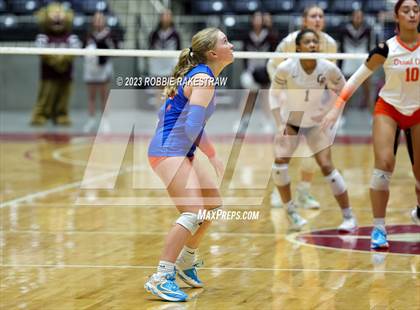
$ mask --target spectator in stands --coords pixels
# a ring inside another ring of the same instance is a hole
[[[41,78],[37,100],[32,113],[31,125],[36,126],[43,126],[50,118],[55,125],[67,126],[71,124],[68,108],[71,92],[72,80],[73,62],[74,56],[64,55],[41,55]],[[73,12],[59,3],[52,3],[47,6],[39,10],[37,14],[38,21],[42,32],[37,35],[35,46],[40,47],[80,48],[81,44],[77,36],[72,33]]]
[[[243,88],[251,90],[250,96],[252,101],[260,88],[267,89],[270,85],[270,80],[266,68],[267,59],[251,59],[253,58],[245,60],[245,69],[241,75],[241,84]],[[274,50],[275,46],[270,35],[270,30],[265,27],[264,23],[263,14],[260,12],[255,12],[252,17],[251,24],[251,28],[244,42],[244,51],[261,52],[268,52]],[[264,121],[262,125],[265,132],[271,132],[272,128],[271,123],[271,113],[267,100],[261,100],[264,113],[266,119]],[[239,123],[235,123],[234,127],[235,132],[239,127]],[[266,16],[266,21],[270,22]]]
[[[356,10],[352,12],[351,21],[345,25],[342,33],[340,45],[342,53],[368,53],[372,47],[372,32],[370,27],[364,21],[364,13],[360,10]],[[362,59],[348,59],[342,61],[342,71],[347,80],[355,71],[356,71],[363,62]],[[370,82],[368,78],[363,85],[364,95],[365,100],[361,100],[361,104],[360,107],[370,107]]]
[[[279,33],[275,27],[273,27],[272,17],[270,13],[269,12],[265,12],[263,15],[263,22],[264,26],[269,32],[269,40],[271,47],[270,46],[270,51],[274,51],[279,41],[280,35],[279,37]]]
[[[270,31],[263,25],[263,14],[260,12],[255,12],[252,17],[251,23],[252,27],[244,42],[244,51],[262,52],[273,51],[275,47],[270,43]],[[241,77],[241,82],[243,87],[255,90],[262,88],[268,88],[270,84],[270,80],[265,68],[267,60],[265,59],[251,59],[253,58],[245,60],[245,70]]]
[[[159,23],[156,29],[150,34],[149,43],[149,48],[155,50],[181,50],[181,40],[180,36],[176,30],[173,23],[172,17],[172,13],[170,10],[166,10],[161,13]],[[173,70],[177,62],[177,58],[149,58],[149,74],[152,76],[171,76]]]
[[[86,56],[84,64],[84,79],[87,84],[88,94],[89,118],[84,127],[84,132],[90,132],[94,129],[96,124],[95,113],[96,98],[99,93],[101,103],[102,111],[105,111],[105,108],[109,90],[109,86],[113,73],[113,65],[108,56]],[[106,26],[106,17],[101,11],[94,14],[92,21],[92,25],[85,42],[85,48],[90,49],[113,49],[118,47],[118,43],[113,37],[110,28]],[[102,120],[102,128],[104,132],[110,132],[110,126],[104,114]]]

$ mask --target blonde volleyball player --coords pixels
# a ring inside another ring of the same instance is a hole
[[[222,32],[215,28],[207,28],[194,35],[192,39],[192,46],[182,51],[172,77],[176,79],[181,78],[183,82],[178,85],[170,85],[164,90],[167,97],[159,112],[159,120],[155,134],[150,143],[148,153],[150,162],[153,169],[167,187],[168,194],[173,200],[180,215],[167,235],[156,273],[151,276],[145,284],[145,290],[167,301],[185,301],[188,297],[179,287],[175,280],[176,270],[182,280],[194,287],[200,287],[204,285],[197,276],[195,252],[210,223],[199,218],[198,213],[206,209],[214,209],[222,204],[220,194],[215,183],[205,170],[200,169],[194,156],[197,147],[206,154],[219,177],[223,174],[223,165],[216,155],[215,150],[204,131],[205,124],[215,110],[214,93],[214,80],[226,66],[233,62],[233,46]]]
[[[283,202],[287,207],[287,215],[293,229],[300,229],[307,222],[296,211],[295,205],[292,199],[290,179],[288,172],[288,166],[293,153],[298,146],[298,142],[290,142],[290,135],[296,135],[300,133],[304,135],[310,148],[314,153],[315,159],[331,189],[342,211],[343,221],[337,228],[341,231],[349,232],[357,229],[357,223],[351,209],[344,179],[334,166],[332,161],[330,147],[325,148],[326,143],[322,143],[323,137],[319,122],[328,110],[329,106],[325,103],[325,90],[328,89],[338,94],[344,85],[345,81],[344,77],[336,65],[329,61],[321,59],[288,59],[278,66],[270,88],[270,105],[277,115],[279,130],[275,140],[275,162],[273,166],[272,176]],[[319,35],[311,29],[304,29],[297,34],[296,41],[296,52],[319,52]],[[287,110],[291,111],[297,107],[310,115],[306,117],[295,117],[292,112],[287,120]]]
[[[376,70],[383,66],[385,73],[385,84],[379,92],[379,98],[375,106],[373,127],[374,169],[372,175],[370,187],[370,193],[374,222],[374,226],[371,236],[371,248],[376,249],[389,247],[385,226],[386,209],[389,197],[389,184],[395,166],[394,143],[397,128],[410,129],[413,155],[413,163],[412,167],[416,181],[415,191],[417,196],[417,208],[412,211],[413,220],[419,224],[420,204],[420,36],[418,30],[420,18],[420,8],[419,1],[411,0],[399,0],[396,4],[394,10],[397,27],[397,35],[379,45],[371,51],[367,60],[352,76],[347,82],[338,99],[335,108],[328,113],[322,122],[322,127],[327,129],[335,123],[344,107],[345,103],[359,86]]]
[[[335,40],[330,36],[322,31],[324,28],[325,22],[323,9],[316,5],[312,5],[305,9],[302,16],[303,21],[302,25],[302,29],[308,28],[313,30],[318,34],[319,38],[320,52],[329,53],[337,53],[337,45]],[[303,164],[301,172],[301,182],[298,184],[296,192],[296,201],[297,205],[306,208],[311,208],[318,209],[320,205],[310,193],[310,188],[314,173],[314,166],[311,158],[305,158],[302,162]],[[276,52],[288,52],[292,53],[296,51],[296,38],[299,31],[295,31],[284,38],[276,48]],[[285,60],[284,58],[272,58],[267,64],[267,70],[272,81],[276,70],[276,69],[281,62]],[[276,207],[280,206],[280,200],[278,196],[278,193],[275,188],[271,196],[271,204]],[[278,115],[278,111],[272,111],[278,127],[278,120],[275,115]]]

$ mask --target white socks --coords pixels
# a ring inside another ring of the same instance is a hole
[[[157,269],[157,273],[161,275],[169,273],[171,273],[175,272],[175,263],[170,262],[166,261],[159,261],[159,263]]]
[[[177,263],[174,263],[166,261],[159,261],[159,263],[157,269],[158,274],[165,274],[174,272],[177,264],[182,269],[191,267],[194,264],[196,256],[197,249],[193,249],[186,246],[184,246],[176,262]]]
[[[287,211],[289,214],[292,213],[296,212],[296,207],[294,203],[293,204],[293,200],[290,200],[290,201],[286,203],[287,207]]]
[[[352,211],[351,207],[347,207],[349,208],[341,209],[342,213],[344,219],[349,219],[353,217]]]
[[[177,260],[177,264],[181,266],[181,268],[191,267],[194,264],[196,256],[197,249],[193,249],[186,246],[184,246]]]
[[[373,225],[374,223],[374,227],[379,229],[384,232],[386,232],[385,225],[385,218],[374,218]]]

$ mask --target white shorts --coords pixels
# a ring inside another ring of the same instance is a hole
[[[111,80],[113,75],[113,67],[112,63],[108,60],[104,65],[99,65],[99,56],[86,56],[84,66],[84,81],[87,83],[100,83],[107,82]]]

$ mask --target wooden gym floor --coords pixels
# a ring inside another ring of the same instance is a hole
[[[251,221],[216,221],[200,246],[200,256],[206,264],[200,269],[200,275],[205,284],[205,289],[184,288],[191,300],[185,303],[166,303],[145,293],[143,285],[148,275],[154,272],[165,235],[177,215],[175,208],[167,204],[166,193],[156,188],[161,186],[149,167],[145,155],[145,141],[141,141],[136,169],[132,169],[132,145],[127,149],[122,168],[115,174],[101,173],[101,188],[81,188],[92,144],[90,139],[3,139],[0,144],[1,172],[1,230],[0,309],[286,309],[420,309],[420,228],[411,223],[409,212],[415,205],[414,182],[405,146],[400,148],[392,183],[387,218],[391,248],[389,252],[373,252],[368,249],[371,216],[368,191],[372,162],[372,148],[370,144],[339,144],[334,147],[334,161],[345,177],[354,211],[362,228],[354,234],[340,235],[334,229],[340,222],[340,214],[327,185],[318,171],[311,190],[322,205],[320,210],[302,210],[301,214],[310,221],[302,232],[289,232],[283,209],[272,209],[268,203],[272,184],[265,186],[272,159],[270,142],[254,142],[242,148],[243,161],[236,167],[233,179],[236,189],[228,192],[226,210],[247,210],[260,211],[259,219]],[[297,180],[299,159],[291,163],[290,171],[293,181]],[[225,160],[228,156],[229,147],[222,141],[216,145]],[[109,142],[105,149],[115,147],[119,143]],[[116,176],[116,187],[108,182]]]

